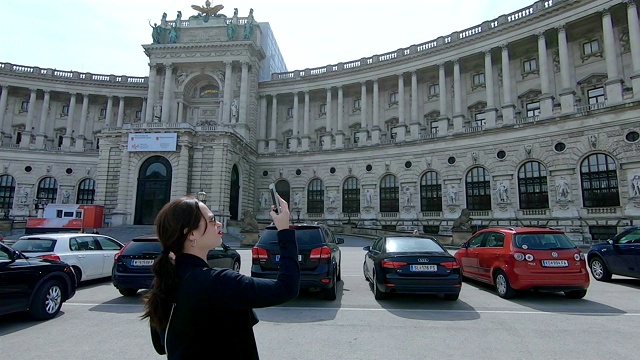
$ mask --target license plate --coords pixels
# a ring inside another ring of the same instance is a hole
[[[542,266],[547,267],[568,267],[568,261],[566,260],[542,260]]]
[[[275,257],[275,261],[278,262],[279,262],[280,258],[280,255],[276,255]],[[298,261],[302,261],[302,255],[298,255]]]
[[[415,272],[432,272],[437,271],[437,265],[411,265],[410,267],[410,271]]]
[[[149,266],[153,265],[154,261],[155,260],[132,260],[132,266]]]

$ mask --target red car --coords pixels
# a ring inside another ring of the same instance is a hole
[[[454,257],[460,262],[463,277],[477,280],[494,285],[499,296],[503,298],[511,298],[516,295],[516,290],[534,290],[554,292],[563,292],[567,298],[578,299],[585,297],[590,281],[584,254],[562,231],[547,228],[525,227],[495,227],[481,230],[476,233],[468,240],[462,244]]]

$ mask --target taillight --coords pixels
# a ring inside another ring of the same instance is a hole
[[[585,258],[584,253],[580,252],[581,253],[575,253],[574,255],[574,259],[577,261],[584,260]]]
[[[531,254],[525,254],[517,252],[513,254],[515,260],[520,261],[526,260],[528,261],[532,261],[534,260],[534,256]]]
[[[268,259],[268,254],[266,250],[266,249],[255,247],[253,247],[252,250],[252,259],[256,260],[265,261]]]
[[[55,254],[48,254],[44,255],[38,256],[38,258],[49,260],[53,260],[60,261],[61,259],[59,255]]]
[[[117,252],[114,256],[114,263],[117,262],[118,259],[121,255],[124,250],[124,248],[121,249],[121,250]]]
[[[402,267],[407,265],[407,263],[406,262],[392,261],[387,260],[383,260],[381,263],[382,268],[398,269]]]
[[[456,261],[450,262],[444,262],[439,265],[446,267],[444,268],[451,269],[460,268],[460,266],[458,262],[457,263],[457,259]]]
[[[312,250],[311,249],[310,258],[312,260],[325,259],[329,259],[331,255],[331,250],[329,247],[325,246],[324,247],[316,248]]]

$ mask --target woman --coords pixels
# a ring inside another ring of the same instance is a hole
[[[167,354],[168,359],[193,359],[211,356],[213,342],[222,346],[236,345],[226,351],[235,359],[259,359],[252,327],[259,321],[252,309],[277,305],[295,298],[299,292],[300,271],[297,259],[298,250],[294,230],[289,229],[289,206],[282,198],[278,197],[282,210],[279,215],[272,210],[270,214],[278,230],[278,240],[281,252],[279,274],[277,280],[257,279],[246,276],[229,269],[209,268],[206,261],[208,251],[222,244],[221,225],[207,206],[192,197],[183,197],[166,204],[157,215],[155,223],[157,234],[163,249],[153,266],[154,280],[153,287],[145,297],[145,311],[141,318],[149,318],[153,345],[159,354]],[[175,259],[170,258],[171,252]]]

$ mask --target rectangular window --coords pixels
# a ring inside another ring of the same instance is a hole
[[[398,92],[390,92],[389,97],[389,103],[392,104],[397,104],[398,102]]]
[[[105,118],[107,113],[107,109],[106,108],[102,108],[101,110],[100,108],[100,118]]]
[[[355,99],[353,103],[353,109],[356,110],[360,110],[361,108],[361,99],[357,98],[359,99]]]
[[[287,109],[287,118],[289,118],[293,117],[293,108],[291,107]]]
[[[140,111],[136,111],[135,115],[135,119],[140,120],[141,118],[142,111],[138,110]]]
[[[478,113],[474,115],[473,127],[479,127],[482,129],[484,129],[486,125],[486,113],[482,112],[484,113]]]
[[[485,74],[483,73],[477,73],[479,74],[474,74],[472,79],[473,85],[475,85],[476,86],[485,84]]]
[[[64,116],[68,116],[69,112],[69,105],[63,105],[62,108],[61,115]]]
[[[66,218],[73,218],[74,216],[74,212],[70,211],[67,211],[63,212],[63,217]]]
[[[589,232],[592,238],[592,242],[600,242],[605,241],[614,237],[617,233],[617,226],[589,226]]]
[[[286,149],[290,149],[291,147],[291,138],[286,138]]]
[[[590,90],[589,89],[587,93],[588,97],[588,104],[604,103],[605,102],[604,89],[603,87],[599,87]]]
[[[56,217],[58,218],[62,218],[63,216],[63,210],[56,210]]]
[[[432,96],[439,95],[439,84],[434,84],[429,86],[429,96]]]
[[[319,111],[320,114],[326,114],[326,104],[324,103],[322,104],[320,104]]]
[[[537,70],[538,70],[537,66],[537,62],[536,59],[531,59],[523,61],[523,72],[527,73],[530,72]]]
[[[438,126],[433,123],[431,125],[430,131],[431,129],[431,134],[438,134]]]
[[[540,112],[540,104],[541,103],[537,102],[526,103],[526,113],[527,118],[529,118],[539,116]]]
[[[354,131],[352,136],[353,138],[354,145],[355,143],[356,145],[359,141],[359,133],[358,135],[357,131]]]
[[[20,111],[23,112],[28,112],[29,105],[29,101],[22,101],[21,104]]]
[[[585,55],[589,55],[600,52],[599,41],[595,39],[588,42],[583,43],[583,54]]]

